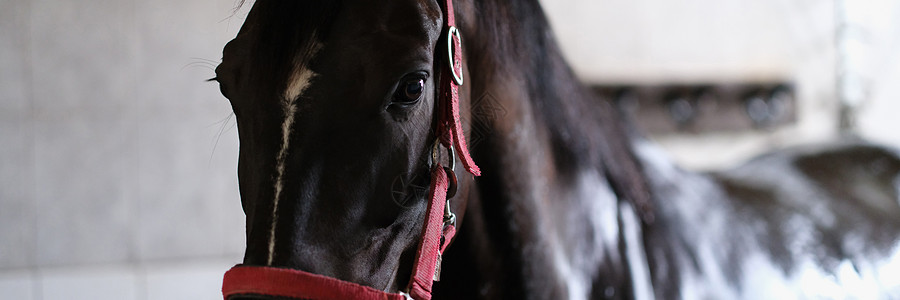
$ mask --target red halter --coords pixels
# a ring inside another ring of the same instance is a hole
[[[341,299],[400,300],[407,299],[426,300],[431,299],[432,283],[439,279],[441,256],[455,236],[455,216],[449,209],[449,199],[455,192],[456,177],[452,168],[443,167],[438,160],[438,142],[450,150],[451,167],[456,157],[454,149],[460,153],[460,158],[466,170],[477,177],[481,171],[471,158],[467,146],[459,115],[459,86],[463,84],[463,79],[461,37],[456,27],[452,0],[446,0],[445,20],[448,58],[441,76],[438,115],[436,133],[437,139],[433,153],[428,209],[416,255],[412,276],[406,289],[398,293],[389,293],[365,286],[325,276],[292,269],[270,267],[237,265],[225,273],[222,291],[225,299],[238,295],[261,295],[305,299]],[[453,188],[448,196],[448,188],[451,184]]]

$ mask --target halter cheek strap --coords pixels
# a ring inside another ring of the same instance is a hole
[[[407,299],[430,300],[433,282],[439,279],[440,266],[442,254],[453,239],[455,232],[455,217],[449,209],[448,187],[455,184],[456,177],[452,169],[442,166],[436,159],[432,159],[431,180],[428,205],[421,236],[422,240],[418,245],[411,279],[403,293],[389,293],[365,286],[325,276],[292,269],[271,267],[237,265],[225,273],[222,290],[224,298],[240,295],[260,295],[304,299],[338,300],[349,299],[382,300],[402,300]],[[446,0],[445,19],[447,43],[447,60],[440,81],[441,90],[438,99],[438,120],[435,134],[440,144],[451,150],[450,160],[455,160],[454,149],[458,152],[463,165],[467,171],[475,176],[480,176],[480,170],[469,154],[459,114],[459,87],[463,82],[461,37],[456,27],[452,0]]]
[[[441,104],[440,121],[437,127],[437,134],[443,145],[447,147],[455,147],[466,170],[475,176],[481,176],[479,167],[474,163],[468,150],[460,118],[459,95],[459,86],[463,84],[463,73],[462,58],[461,35],[455,25],[455,18],[452,0],[446,0],[447,9],[445,16],[447,32],[447,46],[448,64],[445,68],[440,80],[441,92],[440,99]]]

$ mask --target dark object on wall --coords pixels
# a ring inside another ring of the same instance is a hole
[[[594,85],[593,89],[597,95],[613,102],[643,131],[651,134],[729,132],[756,130],[770,130],[794,123],[796,119],[796,103],[793,85],[783,82],[760,83],[657,85]]]

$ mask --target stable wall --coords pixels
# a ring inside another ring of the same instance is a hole
[[[4,0],[0,2],[0,296],[5,299],[170,299],[213,298],[218,294],[221,273],[241,259],[243,248],[243,221],[236,181],[237,137],[228,102],[218,92],[218,84],[203,81],[214,76],[213,67],[221,56],[221,48],[236,32],[243,17],[231,17],[232,0],[162,1],[111,1]]]

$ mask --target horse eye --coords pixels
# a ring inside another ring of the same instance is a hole
[[[417,102],[420,98],[424,91],[425,78],[416,78],[404,79],[398,87],[394,95],[393,100],[394,103],[403,104],[411,104]]]

